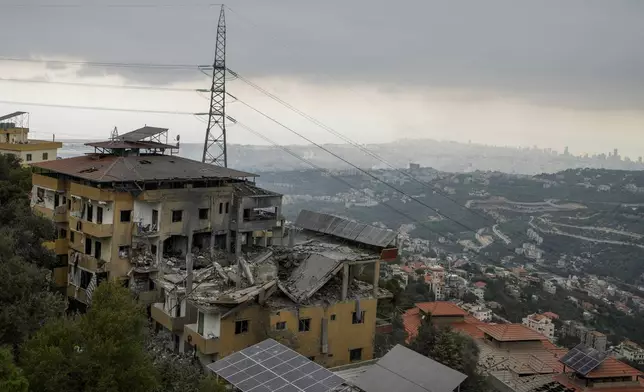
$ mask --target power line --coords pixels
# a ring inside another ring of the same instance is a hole
[[[398,193],[409,198],[419,204],[429,209],[453,222],[467,230],[476,233],[476,230],[471,228],[455,219],[443,214],[435,208],[421,201],[406,194],[405,192],[352,163],[339,155],[333,152],[293,129],[289,127],[258,109],[237,98],[236,98],[239,103],[259,114],[292,133],[312,144],[364,174],[373,179],[379,182]]]
[[[41,63],[63,65],[78,65],[94,67],[105,67],[128,68],[145,68],[171,70],[192,70],[211,69],[212,65],[186,64],[171,64],[149,63],[117,62],[80,61],[62,60],[53,60],[29,58],[7,57],[0,57],[0,61],[11,62],[18,62]]]
[[[74,109],[91,110],[108,111],[129,112],[144,113],[163,114],[186,115],[196,115],[192,112],[177,111],[157,110],[136,109],[118,108],[101,107],[97,107],[74,105],[52,104],[40,103],[0,100],[0,103],[5,104],[29,106],[39,106],[46,107],[65,108]]]
[[[13,3],[15,4],[0,4],[0,7],[9,8],[199,8],[217,6],[223,5],[217,3],[191,4],[135,4],[105,4],[93,3],[79,4],[81,3],[73,4],[70,3],[66,4],[62,3],[58,4],[30,3],[32,4]]]
[[[199,92],[203,89],[189,88],[181,88],[149,86],[129,85],[100,84],[96,83],[85,83],[69,82],[45,80],[9,78],[0,78],[0,82],[2,81],[7,82],[24,83],[47,84],[51,84],[80,87],[90,87],[105,88],[122,89],[145,90],[171,91],[176,92]]]

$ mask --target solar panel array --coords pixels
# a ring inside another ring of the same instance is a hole
[[[351,221],[346,219],[327,214],[323,214],[306,210],[302,210],[298,216],[295,224],[297,227],[330,235],[375,246],[386,247],[395,239],[396,235],[394,231]]]
[[[328,392],[339,386],[344,382],[342,378],[285,346],[271,339],[268,339],[260,343],[233,354],[211,364],[208,368],[237,388],[244,392]]]
[[[593,348],[589,348],[582,344],[579,344],[563,356],[560,360],[561,362],[575,371],[585,376],[602,363],[605,358],[608,355]]]

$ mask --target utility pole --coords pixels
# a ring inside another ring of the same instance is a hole
[[[221,6],[217,30],[215,54],[213,66],[212,83],[210,91],[211,94],[208,123],[206,133],[202,158],[202,162],[219,166],[227,167],[227,161],[225,99],[226,94],[225,87],[226,68],[225,59],[226,37],[226,29],[224,9],[224,5]]]

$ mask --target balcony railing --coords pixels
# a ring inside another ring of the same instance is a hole
[[[163,326],[167,329],[174,332],[179,332],[183,331],[185,326],[187,322],[187,317],[174,317],[168,314],[164,309],[164,303],[154,303],[151,307],[151,318]]]
[[[198,324],[189,324],[185,325],[184,332],[185,338],[188,343],[196,347],[199,352],[206,355],[210,355],[218,353],[220,350],[219,344],[220,340],[218,337],[205,337],[197,332],[198,328]]]
[[[78,222],[80,222],[81,231],[86,234],[98,238],[107,238],[112,236],[113,230],[113,224],[101,224],[87,221],[79,218],[75,216],[71,215],[69,219],[70,228],[73,230],[77,230],[78,226]]]
[[[80,302],[87,304],[87,294],[86,290],[76,286],[72,284],[68,284],[67,289],[67,295],[68,297],[73,298],[79,301]]]
[[[74,265],[78,259],[78,266],[89,271],[95,272],[100,270],[104,267],[105,262],[98,259],[90,255],[79,252],[75,252],[69,259],[69,264]]]
[[[159,235],[158,224],[144,224],[139,222],[135,222],[134,225],[133,235],[140,237],[153,237]]]

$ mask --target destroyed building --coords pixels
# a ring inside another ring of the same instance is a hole
[[[92,289],[103,279],[119,280],[128,285],[141,301],[149,304],[159,301],[153,279],[162,267],[185,266],[185,258],[193,253],[196,266],[207,255],[225,266],[241,254],[242,245],[269,244],[281,235],[281,195],[259,188],[254,184],[255,174],[215,166],[176,156],[178,145],[168,144],[168,129],[146,126],[106,141],[86,144],[95,148],[94,154],[33,164],[32,209],[55,222],[58,237],[52,247],[57,255],[58,263],[54,271],[56,284],[67,289],[67,296],[83,304],[91,304]]]
[[[396,233],[330,215],[302,211],[294,225],[289,227],[280,241],[274,241],[266,247],[243,245],[236,262],[224,267],[214,258],[207,258],[207,266],[194,267],[192,275],[185,269],[165,266],[156,279],[157,286],[162,292],[162,302],[152,305],[151,314],[158,327],[172,333],[172,345],[175,350],[188,352],[192,351],[205,365],[271,337],[291,347],[303,355],[325,366],[336,366],[372,358],[376,324],[377,299],[392,297],[389,293],[378,286],[380,263],[395,260],[397,256]]]

